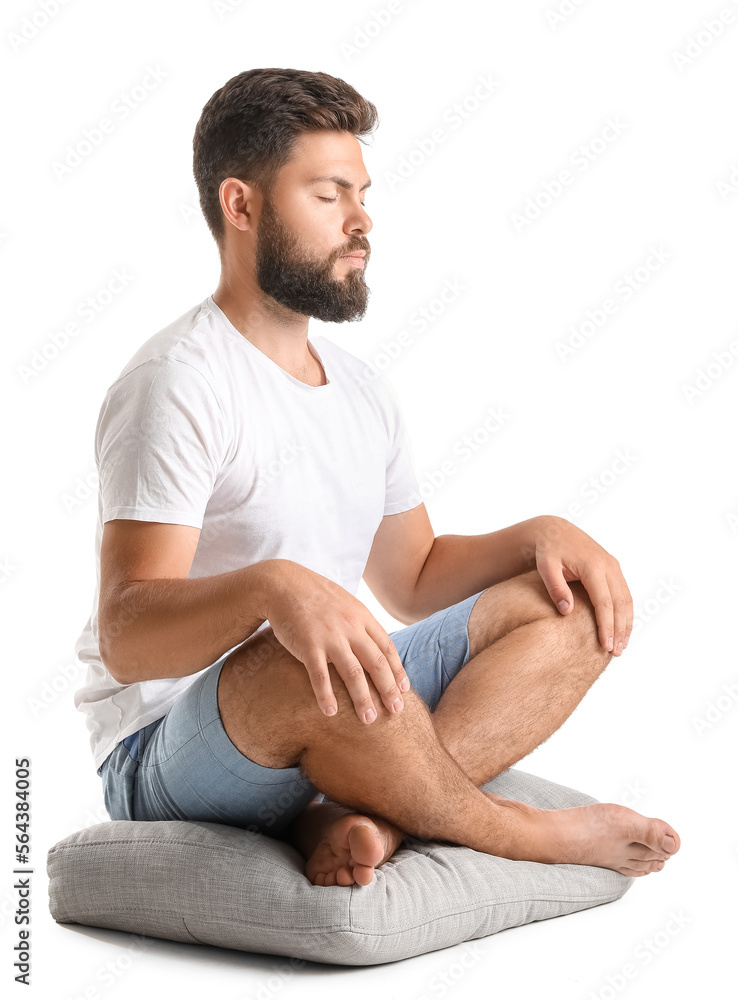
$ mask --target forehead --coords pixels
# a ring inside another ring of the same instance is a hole
[[[360,188],[366,186],[369,179],[363,159],[361,142],[354,135],[345,131],[321,130],[302,133],[295,143],[290,161],[280,171],[280,182],[307,184],[321,177],[339,177]]]

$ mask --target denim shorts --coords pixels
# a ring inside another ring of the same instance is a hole
[[[118,743],[98,771],[102,778],[105,807],[112,820],[199,820],[232,825],[280,838],[297,815],[321,792],[298,767],[272,768],[255,763],[240,752],[227,735],[218,710],[217,687],[221,669],[233,650],[229,650],[189,687],[166,714]],[[481,591],[418,622],[390,633],[414,691],[433,713],[445,689],[469,659],[468,619]]]

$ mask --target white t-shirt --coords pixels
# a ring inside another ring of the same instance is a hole
[[[122,684],[113,679],[100,659],[97,622],[102,524],[116,518],[190,525],[202,529],[189,578],[221,574],[271,558],[291,559],[334,581],[355,596],[381,517],[411,509],[422,501],[395,391],[376,369],[321,335],[308,340],[308,348],[323,366],[328,384],[310,387],[288,373],[239,333],[210,296],[142,344],[105,395],[96,427],[95,452],[99,480],[96,543],[97,582],[92,612],[74,650],[87,669],[85,684],[75,692],[74,705],[85,714],[96,769],[122,739],[164,715],[201,673]]]

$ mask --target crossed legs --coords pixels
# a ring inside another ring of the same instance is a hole
[[[298,766],[331,801],[323,804],[311,803],[292,824],[288,835],[307,860],[306,875],[315,884],[367,884],[375,867],[391,856],[405,834],[462,844],[490,854],[521,860],[600,865],[634,876],[658,870],[679,846],[679,838],[668,824],[611,803],[561,810],[541,810],[481,791],[478,787],[530,753],[565,721],[612,657],[598,646],[592,607],[583,587],[574,583],[575,609],[565,618],[555,610],[535,570],[488,589],[476,601],[469,619],[470,660],[447,688],[433,715],[412,689],[404,696],[405,707],[401,715],[390,715],[367,677],[378,716],[370,726],[359,721],[339,674],[328,666],[340,711],[331,719],[319,711],[304,667],[276,641],[269,628],[246,642],[228,658],[221,673],[218,696],[222,720],[231,741],[251,760],[270,767]]]

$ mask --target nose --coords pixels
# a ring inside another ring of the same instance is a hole
[[[354,212],[349,213],[345,221],[344,228],[345,235],[367,234],[372,231],[373,225],[372,220],[364,208],[359,205]]]

